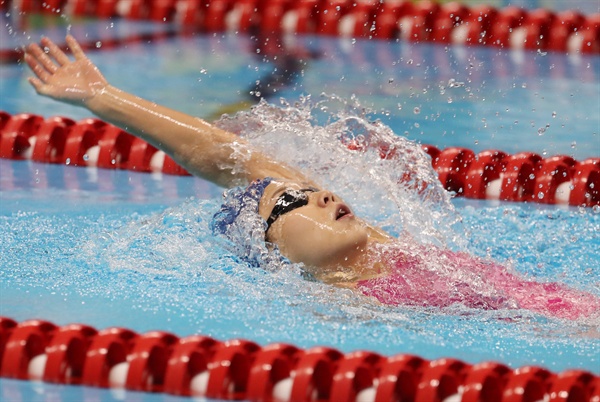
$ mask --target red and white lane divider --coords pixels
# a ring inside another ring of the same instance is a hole
[[[230,30],[234,31],[310,33],[370,38],[395,39],[400,38],[410,41],[496,46],[505,48],[568,52],[572,54],[600,54],[600,13],[584,15],[575,11],[555,12],[545,9],[529,10],[513,7],[499,9],[486,5],[469,7],[458,2],[440,4],[430,1],[397,0],[393,1],[365,0],[115,0],[47,0],[43,2],[35,0],[5,0],[0,3],[3,11],[17,10],[21,12],[64,13],[71,15],[105,18],[120,17],[137,20],[144,19],[162,22],[176,21],[187,28],[211,32]]]
[[[476,154],[469,149],[453,147],[440,151],[431,146],[424,146],[425,151],[432,157],[432,164],[445,188],[467,198],[552,204],[592,207],[600,205],[600,157],[577,161],[567,155],[560,155],[544,158],[537,154],[529,152],[523,152],[511,155],[495,150],[487,150]]]
[[[34,114],[19,114],[12,116],[0,110],[0,157],[12,159],[28,159],[39,162],[67,164],[65,165],[96,167],[114,169],[125,169],[144,172],[159,172],[178,175],[188,175],[188,173],[178,165],[167,155],[146,142],[137,138],[114,126],[97,119],[90,118],[76,122],[66,117],[54,117],[46,119]]]
[[[428,360],[417,356],[404,354],[387,357],[369,351],[358,351],[346,354],[332,348],[318,347],[304,349],[288,344],[276,343],[262,347],[252,341],[241,339],[222,341],[199,335],[180,338],[170,333],[155,330],[141,335],[129,329],[115,327],[99,330],[87,325],[77,324],[58,326],[48,321],[32,320],[18,323],[9,318],[0,317],[0,376],[5,378],[148,392],[159,392],[182,396],[199,396],[229,400],[270,401],[390,402],[395,401],[450,402],[492,401],[519,402],[549,401],[600,402],[600,377],[584,370],[568,370],[556,374],[536,365],[512,369],[498,362],[486,362],[473,365],[454,359]]]
[[[468,198],[592,207],[600,205],[600,157],[577,161],[565,154],[544,158],[537,154],[526,152],[511,155],[495,150],[484,151],[476,154],[470,149],[454,147],[442,150],[430,145],[423,145],[424,151],[429,154],[440,181],[447,190]],[[124,169],[142,172],[158,172],[177,175],[190,175],[164,152],[116,127],[97,119],[85,119],[77,122],[65,117],[53,117],[46,119],[37,115],[24,113],[13,116],[0,111],[0,157],[11,159],[27,159],[40,162],[114,169]],[[380,145],[379,150],[382,159],[395,158],[395,153],[389,151],[389,145]],[[349,149],[359,152],[365,149],[349,144]]]

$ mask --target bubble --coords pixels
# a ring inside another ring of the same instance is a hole
[[[418,113],[419,115],[421,111],[420,107],[415,107],[414,106],[413,113],[418,115]]]

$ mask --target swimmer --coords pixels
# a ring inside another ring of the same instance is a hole
[[[73,58],[69,56],[47,37],[40,42],[46,51],[37,44],[29,44],[24,59],[35,75],[28,79],[38,94],[87,109],[105,121],[119,127],[161,149],[192,174],[227,188],[223,205],[215,215],[211,226],[215,234],[232,240],[239,255],[251,264],[264,266],[280,255],[291,262],[302,263],[309,277],[333,285],[352,289],[383,304],[443,307],[455,304],[484,309],[521,308],[552,317],[571,319],[596,316],[600,310],[600,298],[559,284],[528,281],[498,264],[462,253],[421,245],[410,244],[404,239],[397,239],[358,217],[342,199],[299,170],[259,150],[243,138],[196,118],[142,99],[110,85],[94,64],[88,59],[75,39],[68,35],[66,41]],[[275,257],[255,250],[252,240],[257,238],[267,245]],[[256,218],[253,228],[239,224],[249,218]],[[443,269],[430,269],[432,262]]]

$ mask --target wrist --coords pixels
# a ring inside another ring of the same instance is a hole
[[[123,119],[123,115],[127,113],[128,105],[132,103],[128,98],[128,94],[121,90],[108,84],[99,87],[92,97],[89,98],[85,103],[86,108],[98,116],[110,122],[118,123]]]

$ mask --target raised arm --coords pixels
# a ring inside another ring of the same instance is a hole
[[[103,120],[115,125],[161,149],[191,173],[225,187],[241,184],[259,178],[270,176],[292,180],[312,182],[297,170],[275,160],[254,148],[245,140],[232,133],[220,129],[199,118],[193,117],[156,104],[123,91],[110,85],[97,68],[87,57],[73,36],[67,36],[66,40],[75,60],[70,59],[57,45],[47,38],[42,39],[41,44],[49,50],[47,54],[35,43],[26,48],[25,60],[36,76],[29,79],[37,93],[57,100],[86,108]]]

